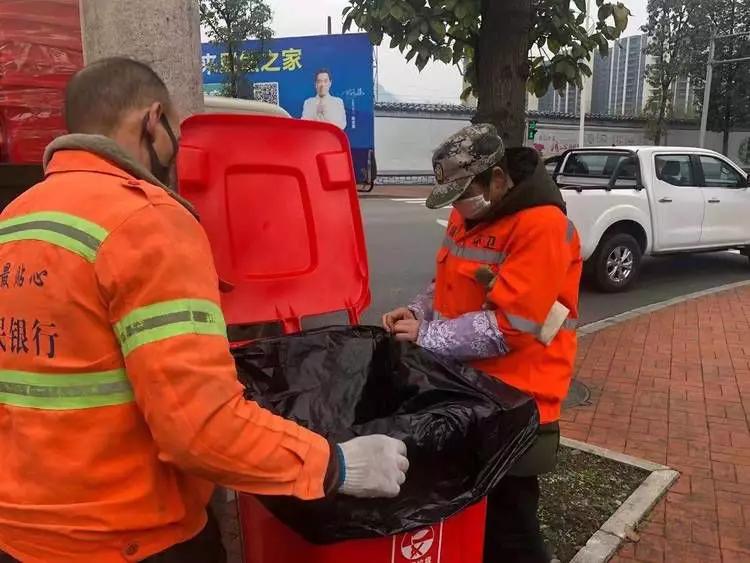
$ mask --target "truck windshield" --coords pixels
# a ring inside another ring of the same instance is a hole
[[[614,153],[610,152],[602,153],[597,153],[575,153],[571,154],[565,164],[563,174],[567,176],[578,176],[596,178],[606,178],[608,181],[616,171],[618,179],[635,179],[635,162],[632,156],[627,153]]]

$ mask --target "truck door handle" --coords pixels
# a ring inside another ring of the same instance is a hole
[[[708,200],[708,203],[720,203],[720,199],[714,198]]]
[[[670,198],[666,197],[659,199],[659,203],[671,203],[673,200]]]

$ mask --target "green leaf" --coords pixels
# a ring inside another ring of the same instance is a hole
[[[453,55],[453,51],[450,47],[444,46],[439,49],[437,58],[446,64],[450,64],[452,60]]]
[[[553,53],[557,54],[560,50],[561,49],[561,45],[559,41],[554,37],[549,37],[547,40],[547,44],[549,48]]]
[[[571,80],[576,79],[574,78],[578,75],[576,66],[566,59],[560,59],[555,66],[555,71],[565,76],[566,79]]]
[[[344,33],[350,31],[353,22],[353,18],[351,14],[349,14],[349,15],[345,17],[343,24],[343,29],[342,27]]]
[[[435,37],[439,42],[443,41],[446,35],[446,26],[441,20],[431,19],[429,22]]]
[[[412,44],[417,41],[420,35],[420,30],[418,26],[415,26],[410,29],[407,35],[407,39],[408,43]]]
[[[615,25],[619,32],[623,31],[627,28],[630,12],[626,6],[619,4],[613,8]]]
[[[373,45],[380,45],[382,41],[383,37],[383,30],[373,30],[368,32],[368,36],[370,40]]]
[[[584,46],[578,45],[574,45],[571,51],[571,54],[574,58],[579,59],[588,58],[588,50],[583,47]]]
[[[576,6],[581,12],[585,13],[586,11],[586,0],[574,0],[574,2]]]
[[[410,61],[417,55],[418,51],[415,47],[412,47],[405,57],[407,62]]]
[[[429,61],[429,57],[430,56],[424,57],[421,52],[417,57],[416,61],[416,65],[418,69],[418,70],[422,71],[425,67]]]
[[[613,6],[610,4],[604,4],[599,8],[598,13],[598,19],[601,21],[607,20],[606,19],[613,14]]]
[[[464,101],[468,100],[469,96],[473,93],[473,86],[471,85],[467,85],[462,92],[461,97],[462,100]]]
[[[561,74],[555,73],[552,78],[552,83],[553,87],[556,91],[560,91],[564,89],[567,83],[565,76]]]

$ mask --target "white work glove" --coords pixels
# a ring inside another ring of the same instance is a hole
[[[382,435],[373,435],[355,438],[338,446],[343,457],[340,470],[343,474],[343,482],[338,492],[343,494],[360,498],[396,497],[400,492],[401,485],[405,482],[409,464],[406,445],[401,441]]]

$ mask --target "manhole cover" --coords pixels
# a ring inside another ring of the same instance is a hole
[[[564,401],[563,406],[567,408],[573,407],[588,403],[591,394],[589,389],[586,385],[579,381],[574,379],[571,384],[567,395]]]

